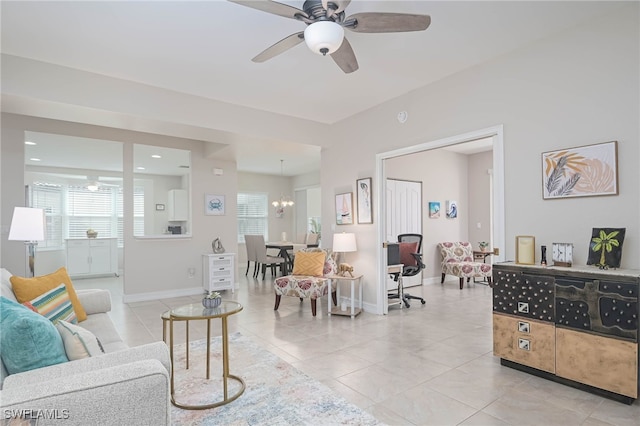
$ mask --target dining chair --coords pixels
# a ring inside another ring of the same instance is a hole
[[[260,235],[244,235],[247,254],[247,268],[245,274],[247,276],[250,266],[250,264],[253,260],[254,266],[253,276],[256,277],[259,266],[259,263],[257,257],[256,243],[256,239]]]
[[[268,267],[272,268],[271,269],[272,274],[275,278],[276,274],[276,267],[280,266],[282,272],[286,271],[286,267],[285,264],[286,260],[284,257],[268,255],[266,246],[264,236],[258,234],[255,239],[255,250],[257,262],[261,265],[262,275],[262,279],[265,280],[266,269]],[[257,277],[258,270],[254,273],[254,277]]]

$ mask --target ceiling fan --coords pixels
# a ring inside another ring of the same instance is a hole
[[[96,191],[102,187],[120,187],[120,185],[116,184],[112,184],[104,182],[99,176],[87,176],[86,178],[86,182],[87,182],[85,186],[86,189],[93,192]]]
[[[369,33],[406,32],[426,30],[432,21],[429,15],[377,12],[358,13],[345,17],[345,10],[352,0],[306,0],[301,9],[270,0],[228,0],[231,2],[266,12],[303,22],[308,25],[305,30],[289,35],[266,49],[251,60],[255,62],[263,62],[280,54],[304,41],[312,51],[325,56],[329,54],[337,65],[347,74],[356,71],[359,66],[353,50],[349,42],[344,36],[344,27],[354,32]]]

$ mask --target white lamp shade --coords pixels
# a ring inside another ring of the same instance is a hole
[[[333,252],[353,252],[357,251],[356,239],[354,233],[338,233],[333,235]]]
[[[344,39],[344,29],[338,24],[332,21],[319,21],[311,24],[304,30],[304,38],[307,45],[313,52],[323,55],[330,54],[339,49]],[[326,48],[326,52],[322,50]]]
[[[8,240],[25,241],[43,241],[45,238],[45,217],[43,209],[23,207],[16,207],[15,206],[9,233]]]

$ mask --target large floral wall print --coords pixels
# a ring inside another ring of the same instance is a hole
[[[618,195],[617,168],[617,141],[603,143],[542,153],[543,191],[543,199],[607,195]]]
[[[587,264],[597,266],[602,269],[615,268],[619,268],[621,263],[622,247],[626,232],[626,228],[592,228],[592,235],[589,246],[589,252]]]

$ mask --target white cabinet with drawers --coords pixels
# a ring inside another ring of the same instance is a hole
[[[66,239],[66,266],[69,276],[84,277],[102,275],[117,275],[118,267],[117,238],[81,238],[77,239]]]
[[[230,253],[216,254],[213,253],[209,254],[203,254],[203,286],[205,290],[212,291],[216,291],[230,289],[233,293],[235,289],[235,253]]]

